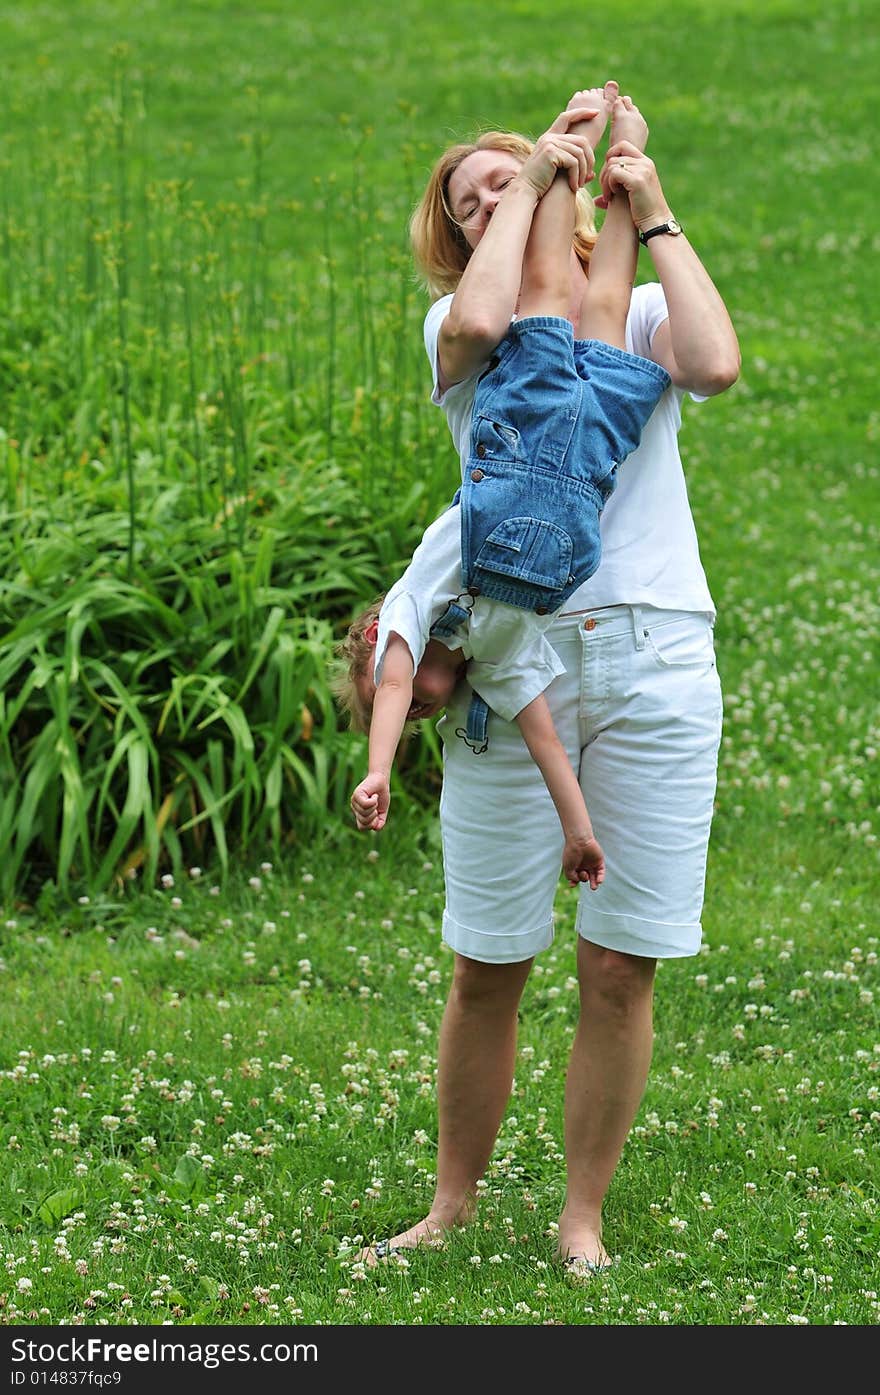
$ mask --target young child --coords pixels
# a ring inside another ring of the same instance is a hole
[[[569,882],[600,886],[605,866],[577,778],[557,735],[544,692],[563,668],[544,633],[570,595],[594,572],[600,561],[599,517],[620,463],[637,447],[642,429],[671,378],[660,365],[625,352],[625,327],[639,246],[626,198],[612,197],[592,258],[576,339],[568,317],[575,193],[560,174],[537,205],[525,254],[518,317],[495,351],[476,388],[472,419],[471,454],[457,501],[428,528],[405,573],[381,601],[355,620],[339,650],[350,670],[336,691],[357,726],[369,730],[369,772],[353,793],[351,804],[358,828],[380,830],[388,819],[390,768],[406,723],[439,713],[465,672],[472,689],[505,720],[515,720],[553,798],[564,833],[563,870]],[[612,109],[612,141],[628,140],[643,150],[648,128],[629,98],[618,97]]]

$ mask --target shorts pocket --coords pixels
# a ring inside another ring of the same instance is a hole
[[[654,662],[663,669],[687,668],[706,669],[714,666],[715,660],[713,632],[711,621],[700,615],[685,615],[673,620],[666,620],[647,625],[645,629],[646,648]]]

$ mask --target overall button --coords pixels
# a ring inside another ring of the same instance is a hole
[[[596,626],[596,621],[593,617],[589,617],[584,623],[584,629],[587,631],[592,631]]]
[[[471,478],[473,482],[480,482],[485,477],[484,473],[481,469],[477,468],[471,472]]]
[[[484,443],[480,442],[476,448],[476,453],[479,458],[484,458],[486,454],[486,447]]]
[[[538,615],[546,615],[548,612],[548,608],[543,606],[537,606],[535,609],[535,613]]]

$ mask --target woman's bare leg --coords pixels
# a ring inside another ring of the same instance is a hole
[[[603,1264],[608,1258],[601,1239],[602,1205],[645,1089],[653,1045],[652,1010],[656,960],[618,953],[578,939],[578,971],[580,994],[580,1018],[571,1055],[566,1084],[566,1121],[567,1193],[559,1224],[558,1247],[560,1257],[581,1256],[592,1264]]]
[[[392,1247],[411,1248],[440,1237],[446,1231],[473,1219],[476,1208],[476,1184],[486,1169],[511,1090],[515,1060],[518,1004],[533,960],[510,964],[487,964],[456,954],[454,975],[440,1031],[437,1092],[439,1120],[437,1183],[433,1202],[427,1217],[390,1239]],[[368,1265],[376,1262],[376,1253],[370,1248],[361,1253]]]

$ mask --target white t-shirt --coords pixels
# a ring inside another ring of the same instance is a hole
[[[619,468],[616,486],[603,511],[600,523],[602,558],[599,568],[566,602],[565,613],[618,604],[645,604],[660,608],[715,613],[700,557],[678,446],[683,391],[672,386],[663,393],[642,434],[640,445]],[[440,393],[437,349],[440,327],[452,304],[452,294],[432,304],[424,323],[425,346],[434,371],[432,401],[444,409],[464,470],[470,450],[471,416],[476,383],[484,364],[470,377]],[[634,288],[626,328],[626,349],[648,359],[656,330],[669,317],[664,294],[658,282]]]
[[[467,679],[473,689],[506,721],[511,721],[565,669],[543,633],[555,616],[541,616],[519,607],[465,594],[461,606],[470,610],[470,620],[451,636],[441,640],[449,649],[460,650],[468,662]],[[386,594],[380,610],[373,677],[378,684],[390,634],[395,632],[406,642],[412,657],[414,673],[419,666],[433,624],[445,612],[450,601],[462,595],[461,556],[461,511],[458,504],[447,509],[426,531],[405,572]]]

